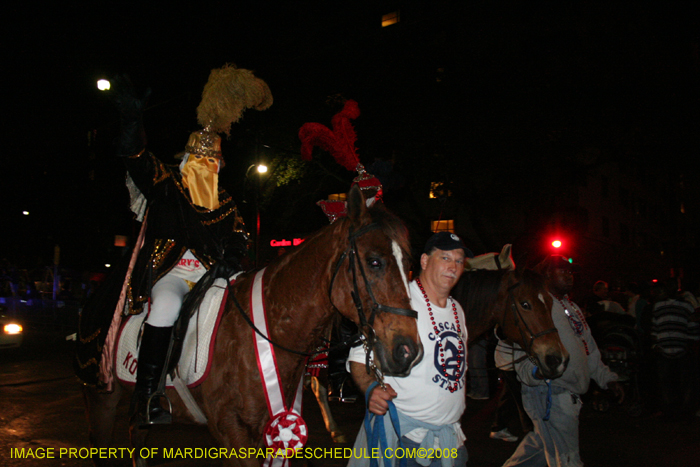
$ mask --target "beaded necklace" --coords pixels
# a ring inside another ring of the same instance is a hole
[[[417,277],[416,282],[423,295],[429,314],[432,326],[437,337],[439,330],[437,324],[436,324],[430,301],[426,292],[420,280]],[[437,338],[437,340],[443,374],[448,381],[449,381],[444,355],[444,351],[441,339]],[[451,297],[448,297],[451,303],[457,331],[458,335],[461,336],[461,328],[456,303]],[[454,375],[456,379],[454,384],[452,385],[448,383],[448,387],[450,392],[458,391],[460,376],[459,365]],[[458,341],[458,362],[462,361],[464,353],[462,340],[461,337]]]
[[[584,331],[587,327],[587,323],[582,313],[574,303],[569,300],[568,295],[564,295],[564,298],[576,314],[575,318],[564,303],[562,299],[556,296],[555,297],[559,302],[564,310],[574,331],[581,339],[587,356],[590,355],[588,345],[584,337]]]

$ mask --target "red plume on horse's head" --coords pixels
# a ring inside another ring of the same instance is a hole
[[[359,160],[355,146],[356,134],[350,120],[356,119],[360,114],[359,107],[356,101],[348,100],[341,111],[332,117],[332,130],[319,123],[304,123],[299,132],[299,137],[302,143],[301,149],[302,159],[311,161],[313,146],[318,146],[332,155],[337,162],[350,171],[356,170]]]
[[[314,146],[318,146],[324,150],[328,151],[340,165],[351,171],[357,171],[358,175],[353,181],[353,185],[358,185],[363,192],[369,206],[382,197],[382,186],[378,179],[365,171],[364,167],[360,162],[355,146],[356,134],[350,120],[357,118],[360,114],[359,106],[355,100],[347,100],[342,110],[332,117],[332,130],[319,123],[306,123],[300,128],[299,137],[302,143],[301,152],[303,160],[311,160]],[[347,207],[345,201],[327,200],[322,200],[317,203],[328,217],[332,224],[337,218],[347,216]]]

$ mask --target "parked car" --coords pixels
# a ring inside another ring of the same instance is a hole
[[[14,318],[0,314],[0,326],[3,330],[0,334],[0,350],[3,349],[19,347],[21,345],[23,338],[23,328],[20,322]]]

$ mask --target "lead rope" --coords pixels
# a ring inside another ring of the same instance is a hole
[[[384,419],[384,415],[378,415],[374,414],[369,411],[369,400],[371,393],[380,383],[375,380],[368,388],[365,394],[366,406],[366,411],[364,423],[368,444],[368,453],[379,445],[384,461],[384,467],[391,467],[391,460],[382,454],[387,452],[388,445],[385,428]],[[399,446],[403,451],[404,447],[401,438],[400,424],[397,410],[393,401],[388,400],[388,412],[393,427],[398,439]],[[371,455],[370,462],[370,467],[378,467],[378,459]],[[406,467],[407,463],[405,455],[399,462],[399,467]]]
[[[515,356],[515,348],[511,345],[503,345],[499,343],[498,346],[503,346],[501,347],[510,351],[511,362],[498,366],[497,368],[511,367],[515,372],[515,364],[529,358],[532,362],[532,358],[526,354],[516,359]],[[552,401],[552,388],[550,379],[546,379],[545,382],[547,386],[546,406],[545,415],[541,420],[546,421],[550,420]],[[537,367],[535,361],[535,366],[532,370],[532,376],[536,378]]]
[[[548,421],[550,418],[552,402],[552,388],[550,379],[544,379],[547,386],[546,406],[545,415],[542,419],[544,421]],[[537,379],[536,374],[538,368],[535,366],[532,370],[532,376]]]

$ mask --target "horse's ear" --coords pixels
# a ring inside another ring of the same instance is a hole
[[[544,276],[546,275],[548,263],[547,258],[545,258],[545,259],[533,267],[532,270],[538,274]]]
[[[499,256],[499,261],[502,268],[506,270],[515,270],[515,264],[512,258],[511,252],[512,248],[512,244],[505,244]]]
[[[367,209],[364,197],[359,187],[356,184],[351,187],[347,197],[347,202],[348,218],[354,223],[361,223],[362,219],[367,215]]]
[[[543,275],[539,272],[534,269],[523,269],[523,277],[527,278],[535,283],[536,287],[545,287],[545,279]]]

